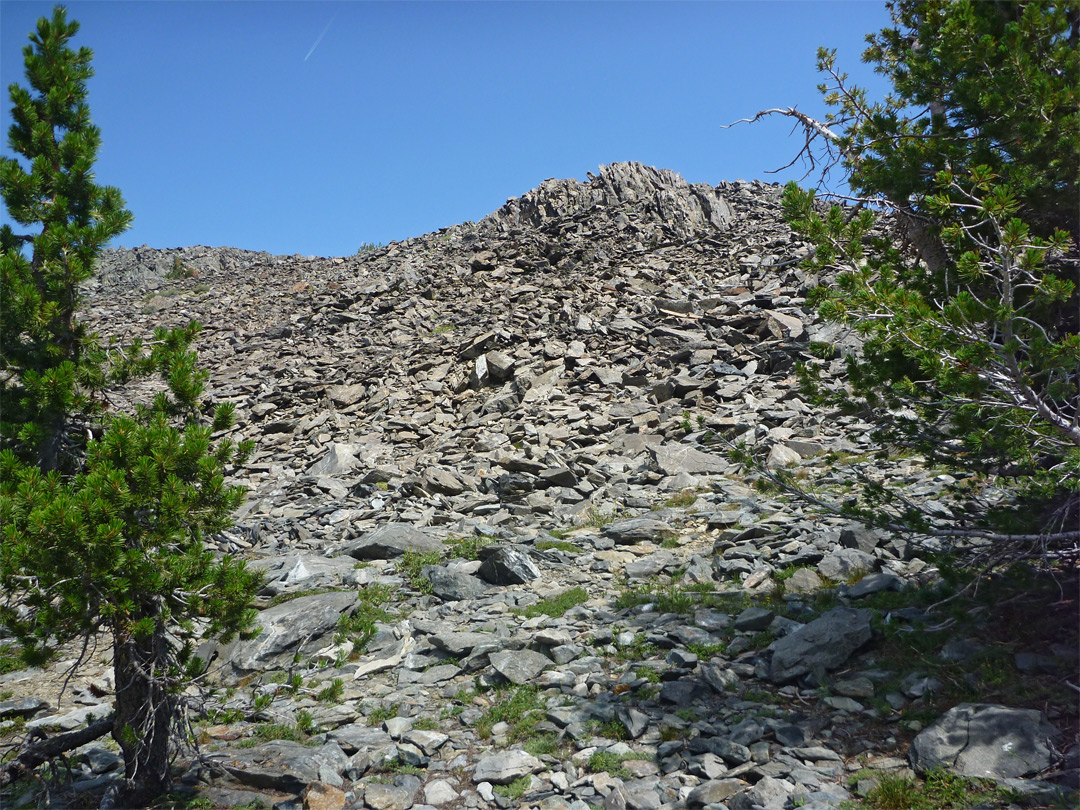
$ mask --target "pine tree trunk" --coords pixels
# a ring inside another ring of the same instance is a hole
[[[143,807],[166,790],[169,780],[170,758],[169,746],[170,728],[176,707],[176,697],[169,692],[166,671],[171,658],[171,649],[163,628],[159,626],[151,636],[142,638],[118,634],[114,638],[114,669],[116,685],[116,711],[113,736],[122,749],[125,762],[125,784],[118,799],[120,807]]]

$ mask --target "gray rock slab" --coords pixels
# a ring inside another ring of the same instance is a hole
[[[319,781],[334,785],[342,784],[341,774],[348,762],[348,757],[337,744],[332,742],[316,747],[310,747],[294,741],[276,741],[245,749],[232,749],[211,756],[240,783],[256,788],[298,793],[309,783]]]
[[[687,807],[694,808],[721,803],[749,787],[748,783],[739,779],[725,778],[707,781],[694,788],[685,799]]]
[[[363,750],[373,750],[392,744],[392,738],[385,730],[358,723],[339,727],[327,733],[328,740],[336,742],[344,751],[350,754]]]
[[[872,571],[876,566],[876,559],[867,553],[855,548],[839,548],[825,556],[817,565],[818,573],[822,576],[841,583],[854,573]]]
[[[730,810],[782,810],[786,805],[787,800],[794,790],[794,785],[787,781],[769,776],[763,776],[749,791],[735,795],[728,804]]]
[[[914,769],[921,773],[936,767],[946,767],[968,777],[1001,779],[1023,777],[1049,768],[1051,760],[1049,742],[1054,730],[1046,724],[1037,710],[1016,709],[994,704],[965,704],[952,708],[915,738],[909,751],[909,758]]]
[[[478,598],[484,595],[491,587],[478,578],[460,571],[451,570],[443,566],[425,566],[422,570],[422,574],[431,584],[433,593],[441,599],[448,602],[453,602]]]
[[[519,549],[506,546],[499,546],[494,549],[483,561],[477,572],[478,576],[487,582],[501,586],[523,584],[539,578],[541,574],[540,570],[527,553]]]
[[[734,620],[733,628],[738,631],[749,632],[754,632],[766,629],[770,624],[776,615],[774,611],[765,608],[755,607],[748,607],[741,612]]]
[[[772,646],[773,654],[768,677],[774,682],[782,683],[818,669],[831,670],[840,666],[860,647],[872,638],[870,611],[839,607],[831,610],[792,633],[774,642]]]
[[[671,550],[663,549],[655,553],[626,562],[625,573],[630,579],[650,578],[655,576],[669,566],[675,567],[682,558],[676,556]]]
[[[15,716],[29,716],[47,708],[51,705],[49,702],[37,697],[24,697],[15,699],[0,701],[0,718]]]
[[[888,590],[899,590],[904,582],[896,575],[884,572],[867,574],[855,584],[846,589],[845,595],[851,598],[861,598],[877,592]]]
[[[436,647],[459,659],[464,657],[476,650],[502,650],[506,645],[506,640],[489,633],[482,633],[462,631],[458,632],[448,631],[450,632],[441,632],[431,636],[430,641]]]
[[[262,611],[257,620],[261,630],[255,638],[235,642],[224,659],[239,671],[258,671],[274,666],[281,655],[293,655],[301,643],[316,639],[335,628],[340,618],[356,601],[356,594],[348,592],[328,592],[294,599]],[[315,652],[318,648],[313,645],[309,652]]]
[[[104,718],[112,712],[112,707],[104,704],[96,704],[89,706],[81,707],[61,715],[51,715],[40,717],[26,722],[25,728],[29,730],[71,731],[86,725],[96,719]]]
[[[410,524],[390,523],[366,533],[356,540],[345,543],[341,549],[342,553],[354,558],[363,560],[376,559],[388,559],[399,556],[406,551],[412,551],[420,553],[439,552],[443,547],[440,539]]]
[[[336,476],[348,473],[359,463],[354,453],[354,447],[348,444],[334,443],[324,456],[318,461],[313,464],[306,470],[306,474],[315,477]]]
[[[543,764],[540,760],[524,751],[517,749],[511,749],[483,757],[477,762],[473,778],[475,783],[486,782],[499,785],[508,784],[518,777],[537,772],[543,769]]]
[[[413,806],[417,790],[408,786],[375,782],[371,782],[365,787],[364,794],[365,805],[373,810],[407,810]]]
[[[649,448],[653,467],[665,475],[675,475],[682,473],[697,475],[724,474],[730,469],[730,465],[722,455],[704,452],[690,446],[674,445],[662,445]]]
[[[292,555],[270,557],[249,561],[247,568],[264,573],[264,592],[274,596],[293,588],[312,588],[332,586],[354,580],[355,561],[347,557],[336,557],[330,558],[312,555]]]
[[[502,675],[513,683],[518,685],[532,682],[542,672],[554,664],[546,655],[530,650],[525,649],[490,653],[489,659],[493,668]]]
[[[619,519],[602,527],[602,533],[618,544],[629,545],[649,541],[660,541],[676,533],[674,529],[665,522],[646,517]]]

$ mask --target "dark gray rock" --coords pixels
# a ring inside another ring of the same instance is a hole
[[[819,670],[827,671],[839,667],[859,648],[872,638],[870,611],[839,607],[831,610],[792,633],[778,640],[771,645],[773,656],[770,664],[769,679],[776,683],[787,682],[807,673]]]
[[[424,566],[421,572],[423,577],[431,583],[433,593],[441,599],[450,602],[479,598],[489,590],[489,586],[477,577],[458,571],[454,571],[442,566]]]
[[[475,783],[486,782],[498,785],[508,784],[521,776],[538,772],[544,768],[543,763],[535,757],[519,749],[511,749],[482,757],[476,764],[473,779]]]
[[[366,533],[357,540],[348,542],[340,549],[342,553],[359,560],[388,559],[399,556],[408,550],[419,553],[440,552],[443,548],[441,540],[409,524],[390,523]]]
[[[734,630],[745,632],[756,632],[768,628],[776,615],[774,611],[768,609],[756,607],[748,607],[741,612],[735,619],[733,624]]]
[[[507,546],[498,546],[491,551],[481,565],[477,572],[478,576],[491,584],[503,586],[508,585],[523,584],[539,578],[542,573],[526,552],[520,549]]]
[[[687,445],[665,445],[649,447],[653,468],[665,475],[676,475],[683,472],[692,475],[722,475],[730,469],[730,465],[722,455],[704,452]]]
[[[694,788],[688,795],[686,799],[686,805],[690,808],[704,807],[708,805],[719,805],[738,793],[748,788],[750,784],[740,779],[724,778],[707,781]]]
[[[233,749],[223,753],[211,754],[212,759],[242,784],[257,788],[295,793],[299,793],[309,783],[318,781],[337,786],[342,784],[342,773],[348,764],[348,757],[336,743],[327,743],[317,747],[310,747],[293,741],[275,741],[244,749]]]
[[[617,520],[604,526],[601,533],[612,539],[615,543],[627,545],[650,541],[661,541],[675,534],[674,530],[668,523],[647,517],[640,517]]]
[[[912,767],[921,773],[937,767],[946,767],[964,776],[999,779],[1027,776],[1047,769],[1051,763],[1051,750],[1049,744],[1054,730],[1046,724],[1038,711],[1011,708],[994,704],[965,704],[952,708],[915,738],[909,752]]]
[[[306,470],[306,474],[314,477],[337,476],[346,474],[353,470],[359,463],[353,452],[354,448],[348,444],[334,443],[321,459]]]
[[[873,571],[877,564],[876,560],[872,555],[854,548],[839,548],[825,556],[817,566],[818,573],[822,576],[837,582],[843,582],[851,575],[862,572]]]
[[[356,593],[342,592],[330,592],[293,599],[263,611],[258,615],[259,633],[253,639],[237,641],[228,648],[224,658],[234,669],[242,672],[263,670],[281,665],[283,655],[290,658],[298,652],[301,644],[308,644],[307,651],[312,653],[319,649],[317,640],[335,629],[341,616],[356,602]]]
[[[554,664],[546,655],[530,650],[524,649],[490,653],[489,659],[493,668],[511,682],[518,685],[530,683],[542,672]]]
[[[894,574],[882,572],[865,575],[855,584],[847,588],[843,593],[850,598],[861,598],[874,593],[887,590],[899,590],[902,585],[902,580]]]
[[[50,706],[49,702],[36,697],[22,698],[0,701],[0,718],[15,716],[22,716],[27,717],[46,709]]]

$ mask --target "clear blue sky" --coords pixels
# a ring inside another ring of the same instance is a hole
[[[837,48],[841,65],[859,82],[880,92],[883,83],[860,60],[865,34],[889,24],[883,1],[812,2],[439,2],[68,2],[69,15],[83,24],[75,43],[94,49],[96,77],[90,83],[90,110],[104,137],[96,169],[98,182],[120,187],[136,220],[116,244],[170,247],[204,244],[323,256],[353,254],[363,242],[389,242],[483,216],[550,177],[584,177],[602,163],[633,160],[678,171],[690,182],[799,177],[803,171],[766,175],[793,157],[802,143],[786,119],[723,130],[719,126],[767,107],[792,105],[820,115],[815,56],[818,45]],[[52,2],[0,2],[0,70],[3,86],[24,81],[21,50],[38,17],[51,13]],[[1,121],[5,146],[10,104],[5,91]]]

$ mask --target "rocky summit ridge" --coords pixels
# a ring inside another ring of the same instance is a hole
[[[835,345],[832,359],[816,360],[837,384],[854,339],[805,308],[806,291],[821,282],[798,265],[811,249],[780,217],[780,187],[758,182],[689,184],[673,172],[627,162],[603,167],[586,181],[549,180],[485,218],[345,257],[314,258],[205,247],[107,250],[87,291],[85,318],[100,335],[125,340],[196,319],[205,326],[196,344],[214,399],[236,405],[235,439],[255,439],[258,451],[237,480],[251,491],[234,528],[214,539],[221,553],[243,556],[266,575],[257,638],[205,650],[217,690],[191,699],[202,758],[186,758],[182,784],[216,808],[256,801],[279,808],[533,807],[548,810],[840,808],[887,776],[948,765],[969,776],[993,776],[1038,804],[1061,789],[1034,776],[1076,780],[1076,708],[1049,700],[1042,711],[1000,704],[978,667],[994,644],[980,624],[937,628],[926,659],[970,669],[969,700],[929,717],[945,685],[928,663],[887,657],[890,628],[922,633],[937,621],[903,594],[938,577],[932,546],[824,516],[753,488],[722,452],[726,440],[767,450],[770,465],[811,470],[873,450],[868,423],[813,408],[800,393],[793,371],[815,342]],[[0,675],[0,722],[51,731],[73,728],[107,709],[111,686],[106,653],[58,700],[63,667]],[[1076,618],[1064,607],[1059,631],[1045,649],[1010,641],[1006,663],[1017,678],[1057,679],[1077,662]],[[950,510],[953,478],[902,458],[876,470],[931,509]],[[80,791],[95,792],[117,777],[118,756],[99,742],[79,752]],[[154,385],[146,381],[114,393],[118,408],[151,395]]]

